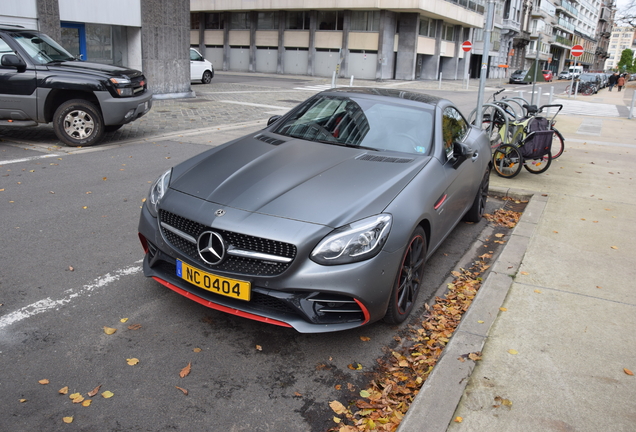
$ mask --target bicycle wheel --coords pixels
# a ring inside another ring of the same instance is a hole
[[[571,85],[568,85],[565,90],[565,92],[567,95],[571,95],[573,94],[572,91]]]
[[[491,146],[493,149],[502,143],[501,142],[500,130],[502,125],[496,122],[492,122],[489,118],[482,121],[482,130],[484,130],[488,136]]]
[[[517,146],[505,144],[498,147],[493,153],[493,164],[496,172],[500,177],[511,178],[517,175],[521,170],[523,163],[523,158]]]
[[[539,158],[534,159],[524,160],[523,165],[525,169],[531,173],[535,174],[539,174],[544,172],[550,167],[552,159],[550,152],[547,153],[547,154]]]
[[[594,88],[591,86],[586,86],[582,89],[580,89],[580,93],[581,93],[588,96],[594,94]]]
[[[556,159],[563,153],[564,149],[564,139],[560,132],[556,128],[552,128],[554,131],[552,143],[550,151],[552,159]]]

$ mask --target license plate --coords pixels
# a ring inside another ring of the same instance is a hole
[[[251,297],[251,287],[249,282],[222,277],[200,270],[177,259],[177,268],[176,272],[177,276],[198,287],[214,293],[242,300],[249,301]]]

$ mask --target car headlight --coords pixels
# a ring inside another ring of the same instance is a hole
[[[115,85],[115,90],[119,96],[124,97],[130,97],[134,95],[133,89],[130,87],[124,87],[132,84],[131,80],[125,77],[114,77],[109,80]]]
[[[158,211],[158,205],[168,188],[170,182],[171,174],[171,169],[163,174],[155,181],[150,190],[149,195],[147,202],[148,208],[151,214],[155,217],[157,217]]]
[[[389,233],[392,221],[392,216],[388,214],[380,214],[354,222],[345,226],[338,228],[322,239],[312,252],[310,258],[318,264],[327,265],[336,265],[356,262],[369,259],[378,254],[385,243]]]

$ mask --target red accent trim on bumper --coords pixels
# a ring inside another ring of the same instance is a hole
[[[359,305],[362,310],[364,317],[364,322],[359,325],[362,326],[368,323],[370,319],[370,315],[367,309],[359,300],[354,298],[354,299],[358,305]]]
[[[216,304],[193,294],[155,276],[151,277],[163,285],[191,300],[210,308],[234,315],[270,324],[291,328],[292,326],[284,322],[261,316]],[[364,308],[366,318],[369,315]]]
[[[146,238],[140,233],[138,233],[139,238],[140,240],[145,254],[147,254],[149,249],[148,246],[148,244]]]

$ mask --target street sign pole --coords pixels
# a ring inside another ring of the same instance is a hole
[[[484,100],[484,92],[488,69],[488,62],[490,47],[490,40],[493,24],[494,0],[489,0],[487,8],[486,23],[484,31],[483,51],[482,58],[482,64],[480,72],[480,79],[477,102],[476,115],[476,124],[480,129],[482,126],[482,112]]]
[[[535,91],[539,61],[539,52],[541,40],[541,34],[539,34],[538,37],[536,45],[536,49],[537,53],[536,52],[535,67],[533,81],[532,95],[531,100],[531,105],[534,105],[535,95]]]

